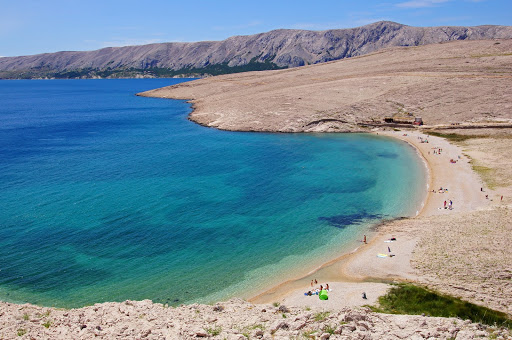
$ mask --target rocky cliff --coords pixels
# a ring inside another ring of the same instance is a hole
[[[69,51],[26,56],[0,58],[0,78],[26,78],[49,77],[65,78],[94,77],[172,76],[233,73],[245,71],[294,67],[363,55],[384,48],[394,46],[415,46],[457,40],[506,39],[512,38],[512,26],[444,27],[413,27],[391,22],[378,22],[357,28],[320,31],[291,30],[283,29],[247,36],[235,36],[222,41],[214,41],[187,43],[163,43],[138,46],[114,47],[92,51],[76,52]]]

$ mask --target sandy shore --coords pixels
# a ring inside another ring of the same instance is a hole
[[[324,265],[312,274],[284,283],[250,299],[253,303],[268,303],[276,301],[293,306],[323,306],[327,308],[341,308],[374,304],[379,296],[385,294],[390,285],[382,282],[401,281],[422,282],[419,276],[411,265],[413,253],[422,235],[412,232],[416,225],[426,217],[439,215],[448,217],[461,212],[468,212],[488,206],[489,202],[480,190],[484,185],[476,173],[472,170],[468,157],[464,156],[462,149],[441,138],[426,135],[418,131],[378,131],[377,134],[400,139],[416,148],[418,155],[424,159],[429,175],[426,199],[417,216],[410,219],[394,221],[381,226],[376,234],[364,244],[352,252]],[[323,303],[318,299],[303,294],[311,289],[310,282],[316,279],[321,284],[329,283],[333,291],[327,303]],[[444,208],[444,200],[449,208],[449,200],[453,201],[452,210]],[[378,254],[395,255],[392,257],[377,257]],[[362,292],[366,293],[367,299],[362,298]],[[422,144],[421,140],[429,140]],[[396,237],[396,241],[388,240]],[[457,163],[451,163],[452,158]]]

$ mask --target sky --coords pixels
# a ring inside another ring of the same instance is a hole
[[[320,30],[356,27],[383,20],[392,21],[411,26],[466,26],[489,25],[512,25],[512,0],[326,0],[314,1],[296,0],[292,1],[266,0],[249,1],[239,0],[189,0],[185,1],[159,0],[0,0],[0,56],[30,55],[49,52],[94,50],[106,47],[136,45],[165,42],[190,42],[212,40],[222,40],[235,35],[249,35],[282,28],[295,29]]]

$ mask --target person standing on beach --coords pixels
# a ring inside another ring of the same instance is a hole
[[[446,209],[447,202],[445,199],[444,204],[444,208]]]
[[[363,240],[364,243],[366,244],[367,243],[366,236],[367,235],[364,235]]]
[[[453,203],[451,199],[449,202],[449,209],[452,210],[452,205]]]

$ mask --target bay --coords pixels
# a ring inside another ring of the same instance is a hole
[[[122,79],[118,80],[60,80],[0,81],[0,300],[33,303],[48,306],[77,307],[98,302],[148,299],[173,305],[196,302],[208,303],[236,296],[246,297],[290,277],[304,273],[345,251],[372,226],[384,219],[414,215],[420,204],[425,188],[425,169],[414,149],[393,139],[363,134],[280,134],[229,132],[206,128],[187,121],[190,105],[183,101],[136,97],[135,93],[184,81],[175,79]]]

